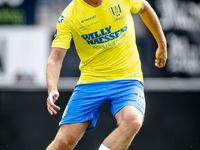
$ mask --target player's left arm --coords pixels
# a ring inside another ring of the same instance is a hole
[[[167,58],[167,42],[161,26],[158,18],[155,12],[148,2],[145,0],[143,0],[141,10],[140,8],[139,14],[141,18],[145,24],[151,32],[156,40],[158,45],[158,50],[157,48],[156,55],[155,66],[159,68],[163,68],[165,66]]]

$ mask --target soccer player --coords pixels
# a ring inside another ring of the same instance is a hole
[[[57,87],[58,82],[63,59],[70,46],[70,41],[73,38],[77,52],[81,60],[80,65],[81,74],[78,82],[67,105],[60,123],[60,128],[54,140],[47,148],[47,150],[72,150],[85,132],[94,128],[102,105],[106,101],[110,101],[110,110],[117,123],[117,128],[103,141],[98,150],[126,150],[142,125],[145,111],[145,103],[143,79],[143,75],[141,69],[141,65],[136,44],[134,24],[132,19],[131,12],[139,14],[146,25],[153,35],[157,42],[158,46],[156,53],[155,67],[161,68],[165,66],[167,57],[166,40],[156,14],[147,1],[143,0],[73,0],[63,12],[57,23],[57,29],[49,58],[48,58],[46,75],[48,88],[47,109],[51,115],[57,114],[56,110],[60,110],[59,106],[55,105],[55,101],[58,100],[59,94]]]

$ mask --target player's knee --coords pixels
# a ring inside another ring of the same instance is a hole
[[[59,139],[57,143],[58,150],[59,149],[72,149],[74,146],[76,142],[74,138],[72,137],[71,137],[67,139]]]
[[[143,123],[143,119],[139,118],[135,118],[135,119],[131,121],[129,130],[133,133],[137,132],[141,127]]]
[[[67,149],[69,144],[68,143],[67,141],[63,140],[59,140],[58,144],[57,145],[58,149]]]
[[[143,123],[143,117],[135,115],[130,115],[130,116],[124,119],[123,122],[124,123],[121,123],[123,129],[124,127],[125,132],[128,132],[126,133],[131,135],[130,136],[133,134],[137,133],[141,127]]]

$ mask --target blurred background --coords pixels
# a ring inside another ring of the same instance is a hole
[[[58,85],[60,93],[60,97],[57,103],[61,108],[57,115],[51,116],[47,113],[46,105],[47,91],[45,77],[47,59],[49,55],[51,45],[59,16],[71,0],[0,0],[0,150],[44,150],[53,139],[58,129],[58,124],[61,118],[63,112],[80,74],[78,67],[80,61],[75,50],[73,40],[64,60],[61,72],[61,77]],[[154,39],[137,14],[132,14],[135,22],[138,49],[140,54],[144,76],[145,86],[145,93],[147,106],[144,124],[141,130],[136,137],[129,149],[138,150],[200,150],[200,111],[199,107],[200,103],[200,0],[148,0],[158,15],[168,42],[168,60],[165,68],[159,69],[154,66],[155,54],[157,45]],[[104,103],[97,125],[95,129],[86,133],[75,149],[76,150],[97,150],[103,140],[116,126],[109,110],[108,103]]]

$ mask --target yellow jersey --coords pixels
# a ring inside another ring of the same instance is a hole
[[[79,67],[81,74],[79,79],[78,84],[83,83],[88,83],[106,81],[126,79],[135,79],[143,82],[143,74],[141,68],[141,64],[136,44],[134,23],[132,17],[131,12],[138,13],[141,8],[142,4],[142,0],[103,0],[101,5],[97,7],[93,7],[82,0],[73,0],[63,12],[58,21],[57,25],[57,29],[56,33],[55,38],[52,43],[52,47],[56,47],[60,48],[69,49],[71,40],[73,38],[77,52],[81,61]]]

